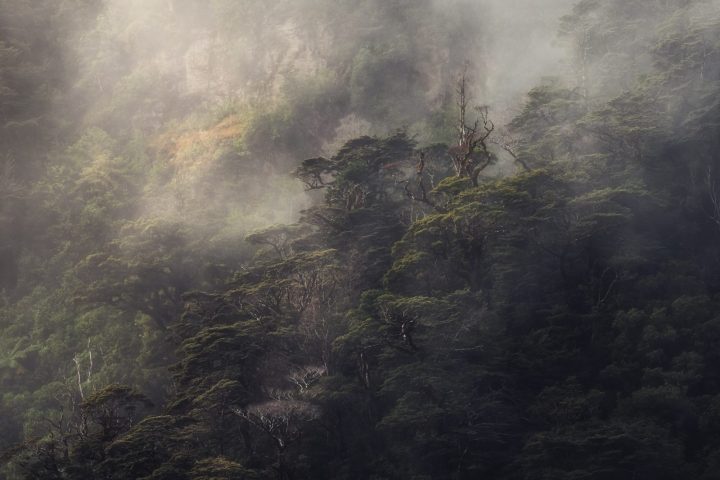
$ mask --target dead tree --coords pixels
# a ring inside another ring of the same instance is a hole
[[[489,149],[489,140],[496,127],[489,117],[489,110],[487,106],[482,106],[473,108],[477,113],[477,117],[471,125],[468,124],[467,116],[470,100],[467,88],[467,68],[460,77],[457,87],[458,125],[457,123],[458,144],[450,149],[450,153],[455,171],[457,176],[469,178],[474,186],[478,186],[478,179],[483,170],[493,163],[495,157]]]
[[[285,458],[285,453],[288,446],[300,440],[303,428],[306,424],[320,417],[320,412],[317,407],[309,403],[296,400],[286,399],[288,400],[271,400],[260,404],[252,405],[246,409],[234,408],[234,413],[245,420],[251,425],[263,432],[271,439],[276,451],[278,476],[279,480],[286,480],[290,477]]]

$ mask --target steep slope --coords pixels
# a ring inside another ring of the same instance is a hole
[[[22,410],[25,442],[8,451],[7,478],[119,479],[375,478],[664,479],[718,477],[718,399],[720,398],[717,341],[719,337],[720,10],[716,1],[580,1],[561,22],[561,34],[575,52],[572,75],[543,80],[505,127],[492,123],[492,111],[459,102],[465,112],[453,112],[451,73],[462,67],[458,58],[435,61],[457,44],[462,27],[445,30],[428,17],[436,2],[357,2],[343,11],[337,2],[282,3],[259,14],[274,26],[263,33],[263,23],[244,25],[299,62],[297,78],[285,70],[294,61],[258,55],[255,79],[222,72],[235,64],[221,62],[211,77],[234,91],[231,81],[254,82],[267,88],[256,102],[199,108],[196,102],[173,123],[129,133],[128,126],[111,127],[119,118],[142,118],[150,110],[130,101],[138,117],[116,105],[87,113],[103,119],[106,130],[90,129],[37,184],[37,198],[45,199],[38,225],[52,225],[40,243],[49,254],[25,256],[18,295],[3,310],[3,408],[15,423],[3,430],[19,437]],[[192,10],[192,3],[160,1],[153,8],[204,22],[241,21],[231,3],[213,2],[213,8]],[[203,49],[230,56],[228,31],[185,47],[203,63]],[[283,174],[293,169],[299,185],[312,192],[288,205]],[[194,73],[183,95],[198,95],[208,77]],[[441,46],[422,56],[422,41],[411,30],[428,26],[427,41]],[[326,19],[308,38],[299,37],[303,19]],[[61,286],[44,284],[42,272],[54,271],[65,276]],[[408,130],[367,136],[409,118]],[[258,214],[267,208],[277,213],[275,225],[262,225]],[[52,364],[75,350],[74,363],[58,369]],[[413,62],[419,57],[439,69],[433,73]],[[353,26],[351,43],[336,32]],[[297,166],[289,158],[296,153],[308,158]],[[348,13],[348,23],[338,22],[337,11]],[[455,139],[448,134],[453,123],[460,125]],[[301,209],[296,223],[281,223]]]

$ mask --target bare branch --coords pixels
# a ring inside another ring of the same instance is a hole
[[[477,186],[480,173],[493,163],[495,157],[489,149],[489,140],[495,129],[495,125],[489,117],[489,110],[487,106],[475,107],[478,116],[471,126],[467,124],[467,110],[469,103],[469,95],[467,91],[467,65],[461,75],[456,90],[457,95],[458,117],[457,131],[458,135],[458,144],[449,150],[457,177],[469,177],[473,184]]]
[[[512,157],[515,162],[522,166],[525,171],[531,171],[531,169],[528,165],[516,152],[518,144],[517,140],[506,133],[504,133],[494,138],[489,142],[498,146]]]

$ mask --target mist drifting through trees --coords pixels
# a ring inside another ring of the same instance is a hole
[[[208,0],[0,0],[0,479],[81,480],[355,479],[642,480],[720,477],[720,4],[719,0]]]

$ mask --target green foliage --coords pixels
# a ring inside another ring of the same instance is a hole
[[[574,51],[578,81],[547,80],[529,92],[522,108],[508,126],[510,139],[488,138],[528,168],[521,173],[472,181],[452,175],[445,145],[421,147],[410,133],[431,124],[440,129],[427,137],[447,137],[448,72],[467,51],[466,27],[478,19],[438,12],[433,2],[280,2],[272,7],[218,0],[201,7],[185,1],[145,2],[144,11],[104,4],[108,11],[98,17],[95,2],[28,3],[0,1],[1,23],[51,19],[43,40],[33,41],[19,29],[0,29],[0,135],[10,154],[0,171],[0,289],[0,438],[7,479],[256,479],[352,478],[632,479],[717,478],[720,466],[720,273],[717,162],[720,26],[711,1],[581,1],[562,22],[561,32]],[[294,224],[280,223],[304,208],[277,173],[292,169],[309,190],[325,190]],[[360,134],[349,140],[336,128],[353,115],[380,132],[393,122],[411,127],[388,136]],[[57,40],[78,63],[63,87],[51,40]],[[77,124],[54,115],[45,81],[56,80],[57,102]],[[42,135],[31,149],[27,131],[74,138],[58,146]],[[427,56],[422,53],[433,41],[447,49]],[[436,77],[417,59],[438,64]],[[45,151],[44,168],[28,158]],[[334,143],[342,146],[326,158],[321,151]],[[242,84],[249,98],[233,97]],[[180,67],[162,58],[185,58]],[[295,166],[295,156],[312,157]]]

